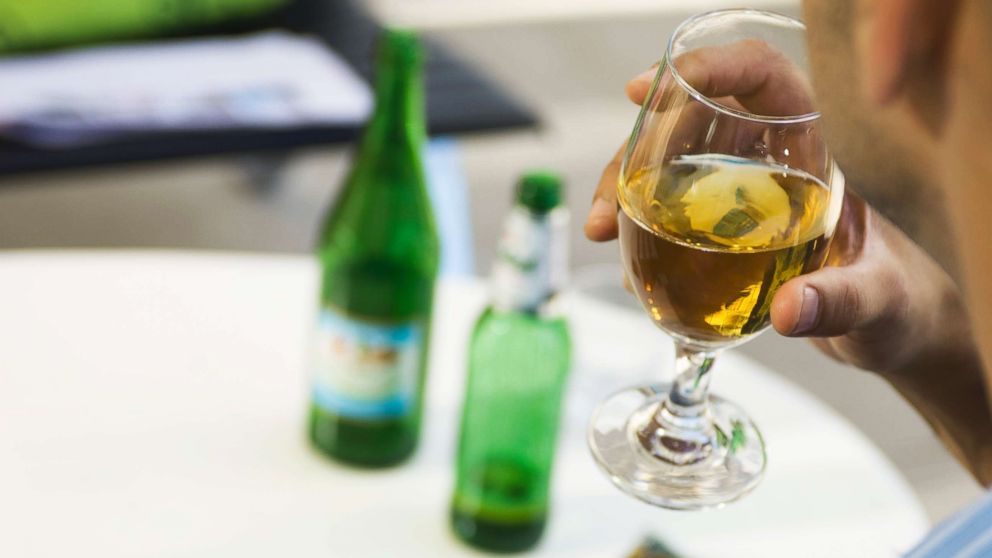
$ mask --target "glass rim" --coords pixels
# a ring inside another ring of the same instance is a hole
[[[665,54],[666,62],[658,71],[663,72],[665,67],[669,68],[674,79],[691,97],[716,111],[735,117],[755,122],[774,124],[789,124],[809,122],[820,117],[821,113],[816,111],[798,115],[778,116],[760,115],[728,107],[703,94],[688,83],[681,75],[673,62],[672,52],[675,41],[689,28],[704,20],[728,14],[753,14],[780,20],[799,27],[805,32],[807,28],[803,22],[790,16],[767,10],[748,8],[733,8],[707,11],[693,16],[683,21],[676,27],[668,41]]]

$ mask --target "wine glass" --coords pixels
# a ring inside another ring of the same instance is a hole
[[[803,23],[772,12],[744,9],[709,12],[688,19],[675,30],[644,103],[623,157],[618,186],[620,243],[623,266],[639,301],[654,323],[675,340],[677,372],[673,381],[633,387],[611,395],[596,410],[589,429],[589,445],[598,464],[620,489],[649,503],[672,509],[715,508],[746,495],[759,483],[766,466],[765,446],[758,428],[736,404],[707,392],[714,363],[720,351],[744,342],[769,327],[771,302],[778,288],[791,278],[821,268],[841,209],[844,181],[824,143],[809,81]]]

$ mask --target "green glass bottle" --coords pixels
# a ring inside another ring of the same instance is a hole
[[[564,281],[567,264],[566,244],[567,212],[560,206],[561,188],[559,179],[551,173],[531,173],[523,177],[518,189],[516,205],[508,216],[493,273],[493,301],[476,322],[469,347],[469,372],[457,457],[457,475],[450,517],[455,533],[469,544],[487,550],[501,552],[523,551],[535,545],[542,535],[547,518],[550,480],[564,384],[570,367],[571,342],[566,321],[557,311],[556,296]]]
[[[420,155],[425,137],[421,47],[414,33],[388,29],[380,39],[378,49],[375,111],[363,137],[343,190],[326,219],[317,252],[323,271],[320,312],[314,351],[312,401],[308,433],[314,445],[324,453],[344,462],[367,467],[388,466],[402,461],[414,451],[418,438],[434,285],[439,259],[439,246]]]

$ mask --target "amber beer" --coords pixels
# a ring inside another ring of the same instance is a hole
[[[710,154],[679,157],[659,167],[639,169],[629,173],[620,188],[619,228],[626,271],[636,293],[656,324],[674,337],[690,343],[717,346],[734,344],[765,329],[770,323],[770,307],[775,292],[786,281],[822,266],[827,251],[826,230],[829,190],[822,182],[807,173],[784,166],[721,155]]]

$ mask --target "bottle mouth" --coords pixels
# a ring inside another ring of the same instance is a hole
[[[547,213],[561,204],[563,187],[560,177],[555,172],[544,170],[529,171],[521,177],[517,190],[517,203],[537,213]]]
[[[400,62],[409,64],[418,63],[422,58],[422,44],[417,33],[413,29],[401,28],[386,28],[381,32],[378,43],[379,56],[390,62]]]
[[[724,19],[750,18],[754,20],[795,29],[805,34],[806,30],[805,24],[797,19],[771,11],[746,8],[744,9],[724,9],[705,12],[689,18],[684,21],[676,28],[668,42],[665,55],[668,67],[676,83],[697,101],[716,111],[733,117],[755,122],[771,124],[792,124],[812,121],[820,118],[820,112],[816,111],[792,115],[763,115],[740,110],[723,104],[697,90],[681,75],[674,61],[681,52],[677,52],[677,47],[682,40],[692,36]]]

